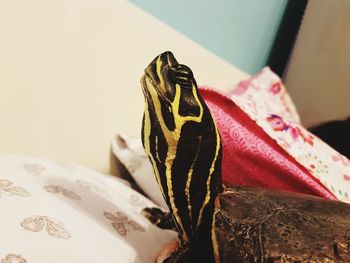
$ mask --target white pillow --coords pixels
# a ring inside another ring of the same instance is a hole
[[[144,151],[140,138],[129,137],[129,136],[122,134],[117,134],[112,141],[112,150],[115,156],[121,161],[140,188],[145,192],[150,199],[160,206],[166,211],[169,211],[160,190],[155,178],[153,170],[150,162]]]
[[[101,262],[105,263],[126,262],[154,262],[158,252],[163,245],[176,237],[176,233],[159,229],[148,222],[140,213],[143,208],[149,206],[156,206],[153,202],[133,190],[122,180],[112,176],[100,174],[79,166],[29,157],[11,156],[0,156],[0,259],[0,263],[22,262],[79,263],[77,262],[92,263]]]

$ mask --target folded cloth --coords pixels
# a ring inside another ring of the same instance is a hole
[[[223,180],[235,184],[285,190],[316,195],[331,199],[337,199],[349,202],[350,186],[350,161],[308,131],[301,125],[299,116],[292,101],[279,77],[268,68],[264,68],[261,72],[249,79],[240,83],[230,93],[222,94],[215,90],[205,87],[200,89],[201,94],[208,105],[217,123],[222,138],[223,150]]]

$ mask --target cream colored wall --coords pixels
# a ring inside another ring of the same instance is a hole
[[[287,87],[292,96],[301,115],[303,123],[307,126],[328,120],[339,119],[350,115],[350,0],[344,0],[331,1],[327,0],[309,0],[302,26],[290,64],[287,74]]]
[[[126,1],[112,0],[2,0],[0,7],[0,153],[27,154],[77,163],[105,172],[110,171],[110,141],[117,132],[122,132],[132,135],[139,135],[143,106],[143,100],[139,83],[139,79],[145,66],[157,55],[166,50],[172,50],[180,62],[190,65],[194,72],[199,83],[211,85],[223,89],[246,77],[246,73],[240,71]]]

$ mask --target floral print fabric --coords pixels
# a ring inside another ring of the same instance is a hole
[[[224,146],[224,177],[236,183],[238,178],[232,176],[240,169],[242,175],[252,169],[251,165],[255,166],[256,174],[249,173],[249,178],[239,182],[245,184],[250,184],[249,179],[253,180],[252,184],[258,186],[267,186],[262,183],[267,181],[271,187],[319,195],[328,198],[350,202],[350,161],[318,138],[309,132],[301,125],[299,116],[280,78],[268,68],[264,69],[254,77],[240,83],[230,92],[224,95],[207,88],[202,88],[202,94],[206,100],[219,124]],[[250,138],[255,141],[248,147],[256,148],[263,143],[265,149],[251,152],[242,158],[243,152],[233,151],[239,147],[244,148],[242,145]],[[270,161],[260,157],[263,152]],[[251,163],[242,168],[242,162]],[[244,134],[244,129],[249,126],[250,130]],[[235,120],[230,126],[226,123]],[[232,163],[238,166],[232,168]],[[241,115],[241,120],[236,116]],[[277,158],[280,153],[282,158]],[[237,156],[242,156],[239,161]],[[273,170],[276,175],[271,175]],[[281,183],[274,181],[279,179]],[[256,124],[251,123],[252,119]],[[237,137],[232,140],[232,136]],[[259,181],[255,178],[259,176]],[[288,172],[282,167],[287,168]],[[249,116],[248,120],[245,115]],[[263,133],[258,130],[262,129]]]
[[[154,262],[159,251],[162,246],[177,236],[174,232],[161,230],[151,224],[141,213],[142,208],[156,206],[154,203],[129,187],[123,180],[112,176],[100,174],[79,166],[29,157],[0,155],[0,263],[35,262],[48,262],[52,263],[73,262],[95,263],[100,262],[112,263],[117,262]]]
[[[202,89],[201,93],[211,111],[217,123],[221,138],[223,152],[222,163],[222,176],[225,183],[280,190],[284,190],[301,193],[315,195],[331,199],[335,199],[334,195],[315,178],[301,165],[282,148],[253,120],[239,107],[227,97],[218,93],[214,90]]]

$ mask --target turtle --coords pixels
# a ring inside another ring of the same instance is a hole
[[[224,185],[222,181],[221,163],[222,159],[222,147],[219,130],[205,102],[199,93],[194,75],[188,66],[178,63],[173,54],[168,51],[159,55],[147,66],[141,79],[141,87],[144,95],[145,107],[142,122],[141,137],[143,146],[152,166],[157,183],[169,209],[168,213],[156,207],[145,208],[142,213],[149,220],[162,229],[174,229],[178,232],[179,246],[164,262],[182,262],[186,263],[211,262],[350,262],[350,204],[337,201],[326,200],[319,197],[283,191],[253,188],[246,186]]]

